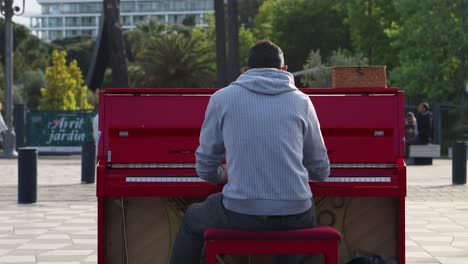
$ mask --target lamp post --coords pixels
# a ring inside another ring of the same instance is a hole
[[[22,1],[22,9],[18,6],[13,6],[13,0],[1,0],[1,12],[5,17],[5,92],[5,98],[6,114],[5,119],[8,130],[4,132],[3,141],[3,153],[0,157],[5,158],[16,158],[18,155],[15,149],[15,134],[13,128],[13,94],[12,90],[13,80],[13,32],[12,17],[15,15],[22,15],[24,12],[25,0]]]

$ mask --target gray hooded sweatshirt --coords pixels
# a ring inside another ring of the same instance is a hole
[[[200,137],[200,145],[196,152],[196,168],[198,176],[211,183],[220,183],[223,172],[220,164],[226,157],[228,181],[223,190],[223,204],[229,210],[244,214],[255,215],[289,215],[302,213],[310,208],[312,195],[309,185],[309,180],[324,181],[329,174],[329,161],[315,110],[309,98],[295,87],[293,76],[289,72],[268,68],[250,69],[241,75],[235,82],[213,94],[208,105]]]

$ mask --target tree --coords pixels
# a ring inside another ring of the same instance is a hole
[[[214,20],[208,16],[205,18],[208,23],[208,29],[179,25],[158,23],[156,20],[150,20],[146,23],[141,23],[137,25],[136,29],[130,32],[126,33],[125,38],[130,49],[129,56],[129,78],[132,86],[137,87],[212,87],[214,84],[215,62],[214,27]]]
[[[86,76],[90,63],[93,50],[96,40],[95,38],[87,35],[82,35],[80,36],[76,36],[63,38],[52,41],[52,44],[54,44],[56,49],[63,50],[67,51],[67,60],[69,61],[76,60],[80,69],[81,69],[82,73]]]
[[[183,19],[182,24],[182,25],[187,26],[188,26],[192,27],[196,25],[196,23],[195,16],[193,15],[188,15]]]
[[[92,109],[91,105],[87,102],[87,87],[85,86],[81,71],[78,66],[76,60],[71,61],[67,67],[66,62],[66,52],[54,50],[52,56],[52,66],[46,68],[47,86],[41,89],[42,98],[40,100],[39,109],[44,110],[73,110]]]
[[[154,19],[150,19],[147,23],[138,23],[135,29],[131,31],[125,33],[124,37],[126,41],[126,45],[129,51],[128,55],[130,62],[134,61],[137,57],[141,56],[140,53],[144,51],[147,45],[148,38],[160,36],[159,35],[167,29],[167,25],[158,22]]]
[[[366,54],[369,64],[378,65],[386,65],[391,68],[398,63],[398,50],[392,44],[392,40],[389,35],[394,27],[400,23],[399,13],[396,9],[395,4],[396,1],[380,0],[351,0],[347,2],[347,17],[345,20],[346,24],[349,28],[351,36],[352,44],[354,51],[364,54]]]
[[[14,57],[13,70],[15,79],[20,79],[23,72],[39,68],[45,68],[48,64],[50,59],[49,55],[51,51],[51,45],[41,40],[32,34],[25,26],[13,23],[14,44],[13,47]],[[4,61],[5,27],[4,20],[0,18],[0,62],[3,66]]]
[[[285,60],[291,71],[300,70],[306,59],[310,51],[319,49],[326,58],[335,50],[339,48],[347,49],[351,49],[349,31],[345,25],[346,9],[343,1],[337,0],[330,0],[326,1],[318,0],[267,0],[263,4],[255,21],[256,25],[255,28],[259,37],[271,40],[280,46],[283,50],[285,54]]]
[[[367,60],[360,55],[353,56],[349,51],[339,49],[338,51],[333,51],[331,56],[324,62],[322,61],[322,57],[319,50],[315,51],[311,51],[309,55],[306,63],[303,68],[306,72],[302,79],[303,84],[308,87],[318,87],[322,88],[331,87],[332,69],[333,66],[340,66],[363,65],[367,64]]]
[[[20,43],[15,51],[14,58],[14,63],[15,79],[21,79],[22,73],[33,70],[39,69],[43,70],[49,65],[50,55],[53,49],[52,45],[41,40],[35,36],[31,35]]]
[[[401,23],[397,25],[390,35],[393,39],[392,43],[399,52],[400,63],[390,74],[391,80],[393,84],[406,90],[409,96],[424,95],[430,100],[438,100],[457,101],[461,91],[460,72],[460,52],[467,44],[466,34],[462,31],[460,5],[462,1],[452,1],[448,0],[438,1],[422,1],[400,0],[396,6],[398,12],[401,16]]]
[[[45,74],[40,70],[31,70],[23,73],[19,81],[19,85],[21,86],[24,94],[24,99],[26,104],[29,109],[38,109],[40,97],[41,97],[41,88],[46,86],[47,80]]]
[[[263,4],[264,0],[240,0],[238,3],[239,23],[240,21],[241,26],[246,27],[244,28],[250,29],[254,27],[255,23],[255,18],[259,11],[260,6]]]
[[[194,28],[189,36],[175,32],[167,32],[160,35],[158,37],[152,36],[148,39],[146,48],[137,59],[139,64],[145,73],[145,81],[144,86],[149,87],[212,87],[214,84],[214,51],[210,46],[206,37],[206,32],[199,28]]]
[[[256,40],[252,30],[249,29],[243,26],[241,26],[239,30],[239,48],[240,62],[241,66],[247,65],[248,53],[251,47],[255,44]]]

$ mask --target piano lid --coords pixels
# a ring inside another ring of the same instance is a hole
[[[101,110],[105,113],[105,120],[99,124],[102,133],[99,149],[100,160],[112,163],[113,167],[162,166],[182,166],[191,167],[195,162],[194,152],[198,146],[199,132],[204,118],[205,110],[210,96],[216,89],[198,89],[118,89],[109,89],[101,93]],[[404,155],[403,136],[403,94],[395,89],[303,89],[309,95],[316,109],[330,160],[335,168],[346,167],[361,168],[367,166],[394,166],[396,158]]]

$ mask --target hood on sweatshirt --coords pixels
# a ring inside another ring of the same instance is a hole
[[[289,72],[273,68],[257,68],[253,69],[250,69],[239,76],[237,80],[230,85],[236,85],[247,89],[252,92],[261,94],[270,95],[275,95],[298,90],[295,86],[294,79],[293,75]]]

